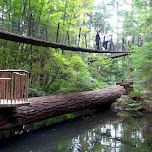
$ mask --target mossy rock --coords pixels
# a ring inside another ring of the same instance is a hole
[[[152,101],[150,100],[145,100],[147,101],[143,101],[142,104],[144,108],[147,112],[152,112]]]
[[[143,109],[143,105],[142,107],[141,102],[133,100],[132,101],[132,97],[128,95],[122,95],[121,97],[116,100],[117,101],[113,103],[112,106],[113,109],[123,111],[121,110],[132,111],[137,111]]]
[[[142,112],[138,111],[120,111],[122,112],[118,112],[117,115],[121,117],[132,118],[130,117],[142,116]]]
[[[131,97],[130,95],[123,95],[119,98],[122,99],[123,99],[127,102],[133,99]]]
[[[127,111],[123,112],[118,112],[118,114],[117,115],[121,117],[132,117],[132,114],[129,112],[125,112]]]
[[[124,106],[128,104],[128,102],[132,100],[130,96],[128,95],[123,95],[115,101],[118,103],[120,103],[118,104]]]

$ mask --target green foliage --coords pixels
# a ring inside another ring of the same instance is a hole
[[[123,33],[125,37],[130,31],[134,37],[134,41],[135,41],[134,45],[132,46],[132,50],[133,50],[129,59],[130,63],[130,77],[133,80],[137,81],[137,82],[134,86],[135,91],[132,96],[138,96],[145,92],[146,88],[150,90],[150,88],[152,81],[152,58],[151,60],[152,54],[152,48],[151,25],[152,17],[151,12],[152,14],[152,9],[151,1],[148,2],[143,0],[139,1],[135,0],[132,0],[132,3],[130,11],[124,11],[124,15],[125,19],[123,25],[124,31]],[[139,37],[140,35],[142,44],[138,45]]]
[[[131,113],[132,112],[128,112],[126,111],[124,112],[118,112],[118,116],[122,117],[125,118],[123,117],[129,118],[133,116]]]
[[[46,96],[45,92],[43,91],[38,90],[34,88],[30,88],[29,87],[28,92],[29,97],[33,97]]]
[[[102,86],[101,82],[99,82],[95,79],[92,78],[90,74],[87,70],[86,67],[87,67],[79,56],[75,56],[71,58],[67,66],[65,71],[65,67],[63,67],[62,74],[60,77],[60,81],[59,79],[58,82],[54,82],[54,83],[58,83],[58,93],[60,92],[60,93],[77,92],[82,91],[93,90],[99,88],[103,87]],[[71,72],[67,74],[66,76],[65,73],[68,72],[70,71]],[[63,76],[64,74],[65,76],[63,79]],[[55,85],[56,87],[57,85],[57,84]]]
[[[102,34],[106,33],[105,32],[105,31],[113,29],[112,28],[108,20],[112,15],[110,11],[109,10],[108,6],[103,2],[99,3],[97,6],[93,7],[92,6],[93,13],[87,13],[87,17],[88,15],[90,19],[89,20],[87,24],[88,26],[93,27],[94,27],[96,31],[100,29]]]
[[[133,53],[132,54],[131,58],[133,61],[133,67],[134,69],[138,69],[138,72],[137,70],[133,72],[135,73],[132,74],[135,74],[136,72],[137,80],[141,79],[139,80],[142,80],[147,79],[151,77],[152,69],[152,64],[151,59],[152,53],[151,49],[152,45],[151,42],[147,42],[149,43],[143,45],[142,48],[138,48],[138,47],[135,48]]]
[[[133,33],[134,37],[140,34],[144,44],[139,47],[135,45],[131,48],[133,49],[131,58],[114,59],[114,60],[109,59],[105,56],[95,55],[66,51],[62,51],[59,49],[52,49],[23,44],[2,40],[0,40],[0,65],[1,69],[24,69],[30,72],[30,87],[29,92],[30,96],[39,96],[45,92],[48,94],[55,94],[72,92],[92,90],[113,85],[118,81],[136,80],[143,80],[145,83],[140,87],[135,88],[134,96],[137,93],[142,93],[143,88],[152,80],[152,62],[151,58],[152,54],[151,20],[152,22],[151,7],[151,2],[148,3],[143,0],[139,1],[133,0],[131,10],[123,11],[124,12],[119,11],[118,13],[122,14],[125,19],[123,26],[124,29],[122,35],[126,36],[128,31]],[[93,1],[89,0],[61,1],[63,0],[53,1],[28,0],[28,2],[19,0],[2,0],[0,3],[0,10],[3,14],[3,18],[0,18],[1,26],[9,31],[16,33],[21,32],[18,23],[20,22],[22,28],[25,28],[24,35],[28,35],[30,16],[32,12],[32,30],[31,36],[46,39],[47,35],[51,34],[50,40],[54,41],[56,38],[57,25],[59,21],[60,23],[59,37],[58,41],[64,44],[68,43],[77,46],[78,42],[74,40],[78,37],[79,27],[81,27],[81,35],[80,46],[85,47],[85,45],[91,48],[92,38],[94,41],[94,38],[95,32],[91,30],[93,26],[95,30],[99,29],[102,31],[111,29],[108,20],[111,15],[108,8],[104,2],[99,4],[97,7],[93,6]],[[97,61],[89,65],[84,62],[89,57],[96,57]],[[110,1],[109,5],[114,5],[116,1]],[[67,31],[70,35],[69,41],[67,38]],[[5,19],[10,22],[5,22]],[[14,25],[15,22],[18,26]]]
[[[96,56],[97,60],[98,61],[93,62],[89,68],[89,70],[93,78],[97,78],[95,79],[108,83],[104,85],[108,86],[106,85],[110,84],[113,84],[119,81],[123,81],[122,80],[124,76],[124,62],[120,60],[121,61],[117,60],[107,59],[108,58],[104,55],[100,56]]]
[[[137,111],[143,109],[143,105],[141,101],[137,100],[133,100],[131,96],[127,95],[123,95],[118,99],[117,100],[117,101],[112,104],[112,108],[116,109],[114,110],[123,111]]]

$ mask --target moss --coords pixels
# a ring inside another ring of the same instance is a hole
[[[96,111],[98,110],[94,109],[91,109],[93,110],[85,109],[87,110],[82,110],[80,111],[67,114],[62,115],[40,121],[25,125],[22,125],[8,130],[2,131],[0,131],[0,143],[1,143],[6,140],[6,141],[10,139],[8,138],[12,139],[10,137],[14,138],[24,133],[31,131],[36,130],[43,127],[49,126],[53,124],[59,123],[65,121],[79,117],[84,115],[91,114]]]
[[[117,98],[116,102],[112,104],[112,107],[113,109],[123,111],[121,110],[132,111],[137,111],[143,109],[143,107],[140,101],[137,101],[133,100],[131,96],[129,95],[123,95],[118,99]]]
[[[118,112],[117,115],[121,117],[126,117],[127,118],[134,117],[139,116],[137,117],[142,116],[143,116],[143,113],[139,111],[120,111],[122,112]]]
[[[130,112],[124,111],[126,112],[119,112],[117,115],[121,117],[132,117],[133,116]]]
[[[145,111],[150,112],[152,112],[152,101],[150,100],[146,100],[142,102],[143,108],[144,106]]]

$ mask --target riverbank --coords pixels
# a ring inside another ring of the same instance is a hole
[[[152,112],[152,93],[145,93],[147,94],[143,94],[139,97],[133,97],[130,95],[123,95],[114,102],[111,107],[116,111],[141,111]]]

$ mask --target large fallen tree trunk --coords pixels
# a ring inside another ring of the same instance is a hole
[[[53,117],[72,112],[75,112],[80,110],[98,108],[103,108],[105,104],[110,104],[113,102],[122,95],[126,93],[126,91],[123,86],[116,85],[111,87],[94,91],[89,91],[62,95],[58,95],[43,97],[31,98],[30,100],[31,104],[28,106],[24,106],[12,109],[10,108],[6,108],[0,109],[0,131],[8,129],[25,124],[26,124],[39,121],[45,119]]]

